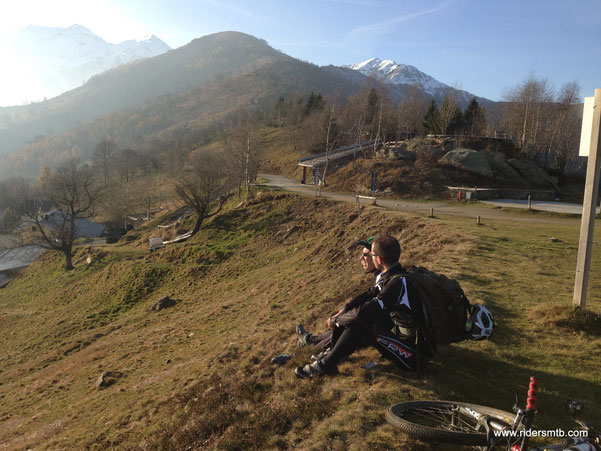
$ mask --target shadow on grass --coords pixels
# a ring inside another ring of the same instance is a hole
[[[484,352],[457,347],[449,347],[430,365],[424,376],[437,398],[469,402],[486,405],[511,412],[517,392],[520,402],[520,407],[525,407],[529,381],[531,376],[539,377],[540,383],[539,407],[540,413],[534,423],[540,429],[562,427],[566,430],[575,428],[565,407],[568,399],[584,400],[588,407],[582,417],[587,420],[587,409],[589,419],[598,423],[598,418],[594,412],[601,401],[601,393],[597,385],[575,377],[543,371],[534,371],[528,367],[528,361],[519,364],[500,361]]]
[[[494,290],[493,285],[493,281],[485,277],[471,274],[461,274],[457,279],[461,282],[468,282],[479,287],[480,292],[478,298],[469,298],[472,304],[485,302],[484,304],[491,312],[495,321],[494,337],[495,341],[501,342],[508,346],[522,342],[524,333],[519,329],[507,325],[519,317],[519,313],[512,306],[505,297]],[[484,289],[488,287],[492,290]]]
[[[238,214],[226,213],[215,217],[213,220],[206,224],[205,228],[211,230],[218,230],[233,231],[240,227],[240,223],[237,218]]]

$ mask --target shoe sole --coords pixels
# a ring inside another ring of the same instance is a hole
[[[294,372],[296,376],[302,379],[312,379],[312,377],[311,375],[307,375],[302,369],[302,367],[297,367]]]
[[[302,325],[297,325],[296,328],[296,333],[298,337],[300,344],[301,348],[307,345],[308,344],[305,340],[305,338],[308,334]]]

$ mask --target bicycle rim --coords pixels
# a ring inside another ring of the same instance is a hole
[[[486,415],[494,419],[498,422],[508,426],[512,423],[514,415],[504,411],[484,406],[459,402],[443,401],[416,401],[400,403],[390,406],[386,412],[386,420],[392,425],[398,428],[411,437],[425,441],[431,441],[445,443],[478,446],[487,446],[487,436],[485,428],[471,415],[465,413],[464,407],[482,415]]]

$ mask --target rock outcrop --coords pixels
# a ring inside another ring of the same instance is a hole
[[[507,180],[516,182],[522,185],[527,185],[527,181],[510,165],[505,155],[500,152],[488,150],[483,150],[482,152],[488,160],[490,166],[494,173],[496,178],[503,180]]]
[[[501,181],[509,181],[524,186],[534,186],[552,188],[558,190],[557,179],[551,176],[534,162],[527,160],[509,159],[501,152],[487,150],[479,151],[471,149],[460,148],[446,153],[439,161],[439,163],[456,167],[464,170],[494,180]]]
[[[554,189],[558,190],[558,180],[554,177],[550,176],[547,172],[539,167],[535,162],[527,160],[509,159],[508,163],[514,168],[527,180],[532,184],[552,186]]]
[[[440,164],[456,167],[481,176],[492,179],[494,174],[487,157],[483,152],[471,149],[459,148],[446,153],[439,161]]]
[[[172,299],[167,296],[160,298],[151,308],[151,310],[156,311],[162,310],[169,307],[176,305],[176,301]]]

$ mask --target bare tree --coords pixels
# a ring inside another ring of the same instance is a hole
[[[553,92],[546,78],[536,79],[532,73],[525,81],[506,91],[503,97],[505,101],[504,118],[504,126],[516,140],[517,145],[524,156],[536,160],[540,158],[549,144],[546,140],[550,125],[548,120],[551,103],[553,99]]]
[[[555,96],[554,91],[545,78],[537,79],[531,74],[525,81],[506,91],[504,97],[506,101],[502,119],[503,126],[513,137],[523,156],[533,160],[544,167],[551,168],[560,176],[565,175],[576,158],[576,152],[578,144],[581,116],[577,106],[580,101],[579,87],[577,82],[566,83]]]
[[[580,88],[578,82],[573,81],[563,85],[556,99],[553,124],[551,128],[552,132],[551,142],[549,148],[549,152],[553,159],[553,168],[561,175],[565,174],[569,165],[577,156],[577,149],[579,144],[581,119],[579,110],[577,106],[580,104]]]
[[[303,100],[301,96],[296,95],[290,100],[287,114],[285,120],[286,127],[289,131],[288,138],[288,144],[296,151],[298,146],[300,125],[303,117]]]
[[[256,178],[258,166],[259,155],[262,143],[263,137],[259,121],[249,112],[243,109],[240,113],[237,121],[230,133],[227,140],[227,146],[229,157],[230,167],[238,183],[240,196],[240,185],[243,181],[248,194],[250,191],[250,185]]]
[[[231,184],[222,159],[217,153],[204,149],[190,153],[189,159],[190,171],[175,185],[175,192],[180,201],[185,205],[194,210],[197,216],[192,235],[198,232],[204,220],[219,213],[222,208]]]
[[[367,140],[366,133],[365,134],[366,126],[367,104],[365,97],[365,93],[363,92],[351,96],[347,99],[345,107],[342,114],[341,121],[342,127],[348,136],[351,143],[358,145]]]
[[[325,130],[325,163],[322,176],[322,180],[324,185],[326,184],[326,179],[332,151],[335,147],[338,141],[339,129],[337,122],[337,118],[339,114],[337,110],[336,102],[335,100],[331,100],[324,110],[322,119],[323,127]]]
[[[382,140],[394,130],[395,125],[392,103],[386,90],[372,81],[358,93],[348,98],[343,112],[341,115],[341,127],[349,137],[348,141],[358,145],[367,141],[373,141],[373,144],[367,148],[361,148],[361,151],[367,156],[373,156]]]
[[[139,158],[138,153],[134,150],[130,148],[126,148],[119,151],[118,158],[118,168],[121,175],[125,180],[127,182],[133,180],[139,166]]]
[[[418,133],[420,129],[421,123],[426,112],[428,103],[418,86],[412,85],[406,97],[399,103],[396,116],[395,139],[399,141],[402,135],[407,136],[412,133]]]
[[[22,177],[11,177],[0,181],[0,231],[5,232],[10,232],[19,225],[20,212],[15,206],[20,205],[17,201],[19,189],[24,185],[29,186],[32,182]]]
[[[104,139],[97,144],[94,150],[92,155],[93,161],[101,167],[104,179],[104,186],[107,187],[109,182],[109,172],[111,165],[117,146],[115,142],[109,139]]]
[[[93,176],[93,172],[88,165],[80,165],[77,160],[70,160],[51,172],[42,184],[41,189],[37,189],[34,185],[24,182],[16,189],[14,201],[15,208],[22,214],[26,216],[40,234],[43,246],[52,250],[62,252],[65,257],[65,270],[73,270],[72,255],[75,240],[81,236],[78,228],[82,219],[90,218],[93,214],[93,210],[101,189]],[[51,208],[45,215],[41,210],[43,205]]]
[[[461,121],[461,107],[459,103],[459,98],[458,91],[454,89],[449,89],[447,92],[439,109],[440,128],[443,134],[452,134]]]

